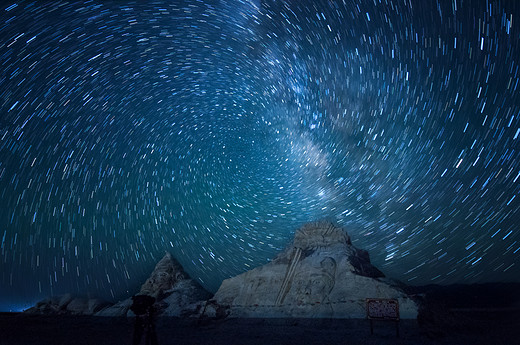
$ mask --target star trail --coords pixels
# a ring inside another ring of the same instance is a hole
[[[188,0],[141,2],[13,2],[2,5],[0,16],[0,306],[29,304],[48,295],[70,292],[115,299],[132,295],[166,250],[171,252],[191,275],[210,291],[215,291],[223,279],[265,263],[289,243],[298,226],[325,217],[347,229],[356,246],[369,250],[373,263],[387,275],[409,284],[444,284],[518,280],[520,273],[520,118],[519,27],[520,5],[515,1],[322,0],[318,1]]]

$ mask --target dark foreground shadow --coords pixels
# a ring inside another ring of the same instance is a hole
[[[432,333],[431,329],[435,324],[420,325],[417,320],[401,320],[399,325],[400,329],[400,337],[396,338],[395,325],[391,322],[375,322],[374,327],[374,334],[370,335],[370,325],[368,320],[314,319],[234,319],[212,320],[183,319],[163,317],[156,320],[157,340],[159,345],[198,344],[230,345],[237,344],[259,345],[268,344],[293,345],[312,344],[472,344],[516,344],[520,338],[520,327],[517,319],[507,317],[493,321],[482,315],[475,317],[461,315],[463,322],[459,322],[456,328],[444,330],[439,334]],[[133,344],[134,319],[120,318],[73,316],[43,316],[5,313],[0,315],[0,344],[13,345],[20,344],[33,345],[88,344],[94,345]]]

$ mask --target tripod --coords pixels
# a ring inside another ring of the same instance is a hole
[[[154,321],[154,308],[155,298],[145,295],[137,295],[132,297],[133,303],[130,309],[135,313],[136,317],[133,336],[133,345],[139,345],[144,332],[145,334],[145,345],[158,345],[157,336]]]
[[[141,342],[141,338],[145,332],[145,345],[158,345],[157,335],[156,332],[155,325],[153,321],[153,316],[149,311],[146,316],[136,315],[133,338],[133,345],[139,345]]]

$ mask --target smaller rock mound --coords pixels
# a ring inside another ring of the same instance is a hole
[[[138,295],[148,295],[153,297],[157,300],[154,306],[157,314],[168,316],[188,316],[198,314],[207,300],[213,296],[203,288],[195,281],[190,278],[184,271],[181,265],[172,257],[170,253],[166,253],[164,257],[157,264],[154,270],[150,276],[141,287]],[[133,299],[129,298],[95,314],[101,316],[124,316],[131,315],[130,307]]]
[[[190,278],[184,271],[181,265],[174,259],[172,257],[170,253],[166,253],[164,257],[157,263],[154,270],[150,276],[141,287],[139,294],[152,296],[158,300],[162,299],[166,293],[179,283],[179,282]]]
[[[164,257],[158,262],[152,273],[139,290],[138,295],[148,295],[155,298],[156,302],[154,308],[158,315],[185,317],[200,314],[206,301],[213,296],[187,275],[181,265],[172,257],[170,253],[166,253]],[[109,316],[113,317],[134,315],[130,309],[132,302],[131,297],[115,304],[96,299],[89,299],[81,297],[73,297],[70,293],[62,296],[55,296],[39,302],[33,307],[25,311],[26,313],[37,314]]]
[[[105,308],[110,307],[112,303],[98,299],[90,299],[82,297],[74,297],[70,294],[66,294],[64,295],[51,297],[39,302],[33,307],[28,309],[23,313],[34,314],[59,315],[92,315],[100,311]]]

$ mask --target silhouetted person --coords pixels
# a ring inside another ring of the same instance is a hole
[[[157,335],[156,333],[154,321],[154,308],[155,298],[147,295],[136,295],[132,297],[133,304],[130,308],[136,315],[133,338],[133,345],[139,345],[144,332],[146,331],[145,340],[145,345],[158,345]]]

